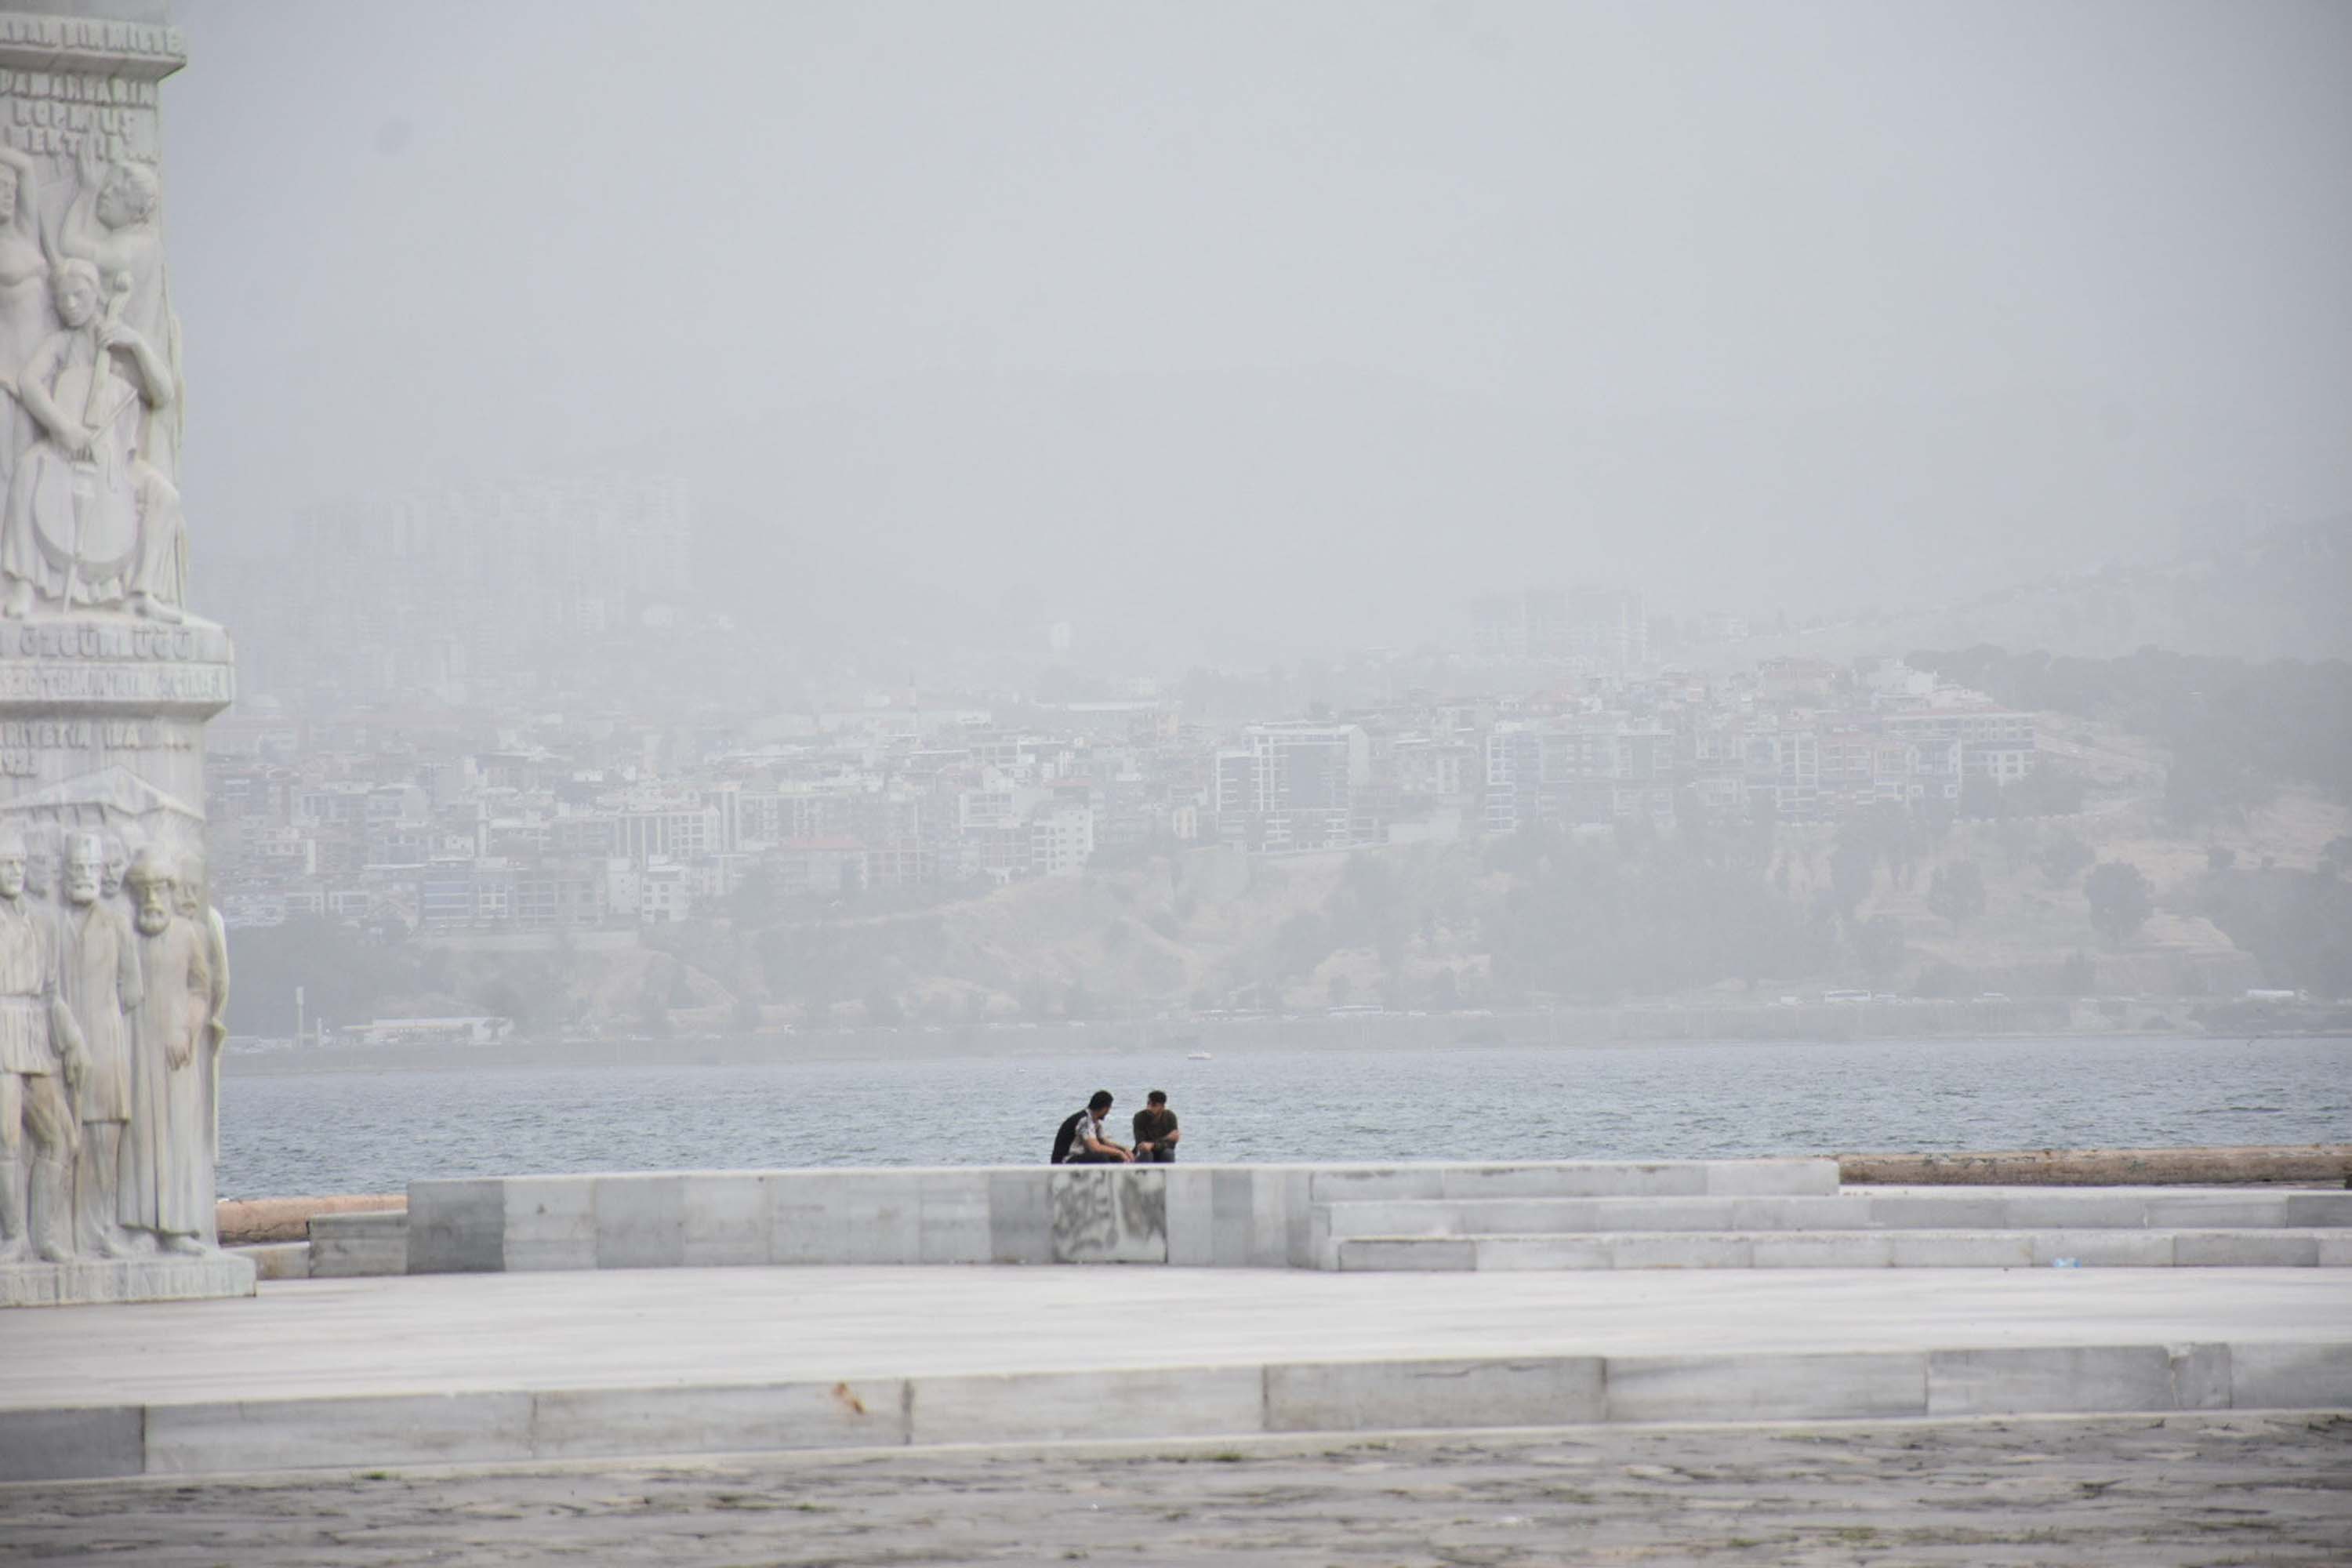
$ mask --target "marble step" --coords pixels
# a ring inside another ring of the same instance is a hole
[[[404,1209],[320,1214],[310,1219],[306,1278],[355,1278],[406,1273],[408,1217]]]
[[[1494,1163],[1412,1163],[1385,1166],[1311,1168],[1309,1201],[1318,1204],[1377,1200],[1428,1201],[1529,1198],[1814,1196],[1834,1194],[1840,1187],[1837,1162],[1827,1158],[1770,1158],[1738,1160],[1603,1161]]]
[[[1602,1232],[1856,1231],[1910,1228],[1986,1231],[2180,1228],[2217,1230],[2352,1227],[2352,1190],[1926,1188],[1855,1191],[1820,1195],[1391,1199],[1332,1202],[1318,1215],[1330,1237],[1517,1235]]]
[[[1674,1354],[1528,1354],[1322,1362],[1249,1361],[1181,1367],[894,1376],[836,1380],[553,1390],[517,1386],[427,1395],[356,1393],[256,1401],[0,1409],[0,1483],[371,1469],[766,1452],[814,1452],[1080,1440],[1217,1438],[1440,1429],[1547,1428],[1691,1422],[1784,1422],[2199,1410],[2331,1411],[2352,1409],[2352,1344],[2316,1329],[2305,1338],[1887,1347],[1839,1352],[1710,1351]]]
[[[1580,1233],[1359,1236],[1334,1241],[1328,1266],[1343,1271],[1501,1271],[1505,1270],[2113,1267],[2352,1268],[2352,1229],[2111,1228],[2084,1229],[1950,1229],[1725,1231],[1678,1230]]]

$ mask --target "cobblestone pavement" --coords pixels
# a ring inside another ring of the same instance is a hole
[[[0,1564],[107,1561],[159,1568],[363,1568],[396,1564],[657,1564],[1235,1563],[1380,1568],[1575,1563],[2095,1565],[2342,1564],[2352,1561],[2352,1416],[2216,1415],[1730,1428],[1579,1428],[1543,1433],[991,1451],[949,1450],[205,1480],[0,1487]]]

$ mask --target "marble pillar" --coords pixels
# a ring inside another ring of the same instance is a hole
[[[8,1186],[31,1195],[21,1223],[0,1204],[0,1272],[52,1269],[56,1279],[0,1280],[0,1303],[251,1292],[250,1272],[218,1256],[210,1216],[226,951],[200,889],[205,853],[204,727],[235,695],[230,639],[189,605],[189,536],[178,481],[184,385],[163,241],[168,193],[158,117],[162,81],[184,64],[182,38],[157,0],[0,0],[0,849],[21,847],[28,874],[9,907],[37,931],[18,956],[41,969],[5,986],[14,1093],[0,1092],[0,1110],[21,1118],[7,1151],[27,1168]],[[57,1129],[35,1124],[34,1104],[68,1109],[65,1192],[54,1176]]]

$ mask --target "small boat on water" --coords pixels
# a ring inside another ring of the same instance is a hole
[[[1213,1059],[1211,1053],[1204,1050],[1188,1053],[1188,1060],[1209,1060]]]

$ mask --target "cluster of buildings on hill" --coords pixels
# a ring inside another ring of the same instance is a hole
[[[876,694],[832,709],[733,721],[606,710],[492,712],[420,701],[306,721],[258,700],[214,723],[209,769],[215,898],[233,925],[308,917],[428,931],[540,931],[684,920],[704,910],[764,908],[1057,876],[1159,848],[1221,844],[1265,856],[1501,834],[1544,824],[1595,830],[1639,817],[1668,828],[1685,812],[1721,821],[1819,822],[1884,804],[1958,803],[1970,781],[2011,784],[2036,767],[2034,721],[1893,661],[1859,668],[1782,658],[1735,679],[1585,668],[1528,696],[1449,699],[1421,691],[1361,710],[1274,721],[1202,722],[1177,699],[927,705],[912,693]]]
[[[1860,668],[1782,658],[1733,679],[1659,668],[1682,647],[1745,637],[1738,618],[1652,619],[1640,595],[1605,587],[1533,588],[1472,603],[1467,650],[1320,690],[1200,671],[1174,694],[1146,679],[1108,686],[1074,674],[1067,626],[1050,627],[1055,668],[971,654],[937,683],[986,695],[940,703],[838,647],[803,658],[772,616],[743,626],[696,607],[694,517],[688,485],[674,478],[593,473],[541,482],[499,482],[345,505],[297,520],[221,574],[225,617],[239,628],[242,689],[255,696],[210,727],[214,895],[233,925],[315,917],[401,931],[535,932],[680,921],[712,907],[740,911],[1055,877],[1152,848],[1220,844],[1267,855],[1676,818],[1813,823],[1884,803],[1959,802],[1969,782],[2014,784],[2035,766],[2033,721],[1893,662]]]

